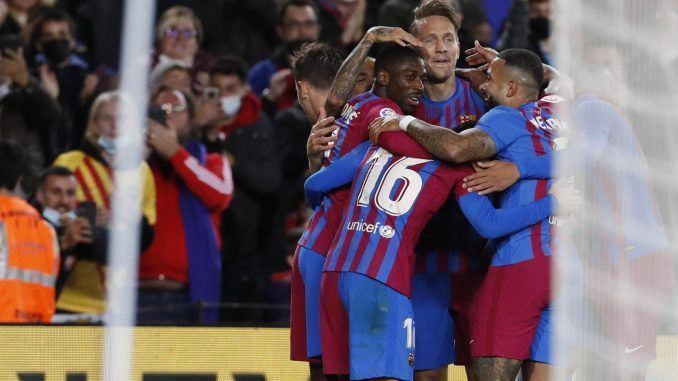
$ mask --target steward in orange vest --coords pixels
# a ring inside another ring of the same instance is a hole
[[[36,322],[49,323],[55,310],[55,284],[59,268],[59,251],[57,238],[53,229],[31,205],[11,194],[21,176],[17,158],[21,153],[16,145],[0,141],[0,322]]]

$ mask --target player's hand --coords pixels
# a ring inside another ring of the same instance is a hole
[[[568,184],[564,179],[560,179],[553,184],[549,189],[549,194],[553,195],[556,198],[558,206],[558,214],[569,214],[579,209],[583,203],[583,199],[579,191]]]
[[[490,193],[503,191],[512,185],[521,177],[517,167],[514,163],[502,161],[492,160],[493,161],[476,162],[472,163],[475,173],[464,178],[462,186],[470,192],[476,192],[481,195],[491,194]]]
[[[309,162],[310,168],[313,173],[320,169],[323,154],[327,150],[333,147],[338,138],[334,133],[339,127],[335,125],[335,119],[333,116],[327,117],[326,112],[324,107],[321,106],[318,120],[312,128],[307,141],[307,155]]]
[[[364,39],[373,43],[393,42],[405,47],[408,45],[420,47],[421,46],[421,42],[409,33],[398,27],[376,26],[369,29],[366,33]]]
[[[68,218],[60,220],[65,229],[60,240],[60,248],[63,250],[71,249],[81,243],[85,243],[88,244],[93,242],[92,228],[87,220],[81,217],[79,217],[72,219]]]
[[[372,142],[376,144],[381,133],[391,131],[399,131],[399,123],[403,116],[399,115],[394,116],[380,117],[376,118],[370,123],[369,128],[369,137]]]
[[[465,60],[471,66],[480,66],[479,69],[485,71],[490,62],[496,58],[498,54],[498,52],[492,48],[484,47],[476,40],[474,43],[474,47],[466,50],[465,53],[467,56]]]

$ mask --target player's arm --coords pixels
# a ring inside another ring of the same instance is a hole
[[[415,141],[402,131],[393,131],[381,134],[378,139],[378,145],[394,155],[425,159],[435,159],[431,154]]]
[[[365,142],[355,148],[350,152],[334,162],[330,165],[315,173],[306,180],[304,187],[307,199],[311,207],[314,208],[319,205],[325,194],[334,189],[350,183],[352,180],[366,152],[370,145],[369,142]]]
[[[474,162],[473,167],[476,172],[464,178],[464,182],[463,186],[467,188],[469,192],[475,192],[481,195],[486,195],[490,193],[503,191],[511,186],[520,179],[549,179],[553,177],[552,163],[556,156],[555,152],[551,151],[546,154],[527,160],[520,160],[516,162],[504,161],[497,160]]]
[[[484,130],[473,128],[457,133],[449,129],[429,124],[416,118],[397,116],[398,117],[377,118],[370,125],[370,139],[377,142],[380,134],[389,131],[403,130],[427,151],[441,160],[452,163],[462,163],[474,160],[483,160],[494,156],[498,150],[494,141]]]
[[[550,194],[539,200],[520,207],[496,209],[487,197],[472,193],[467,193],[458,199],[459,204],[463,213],[479,234],[486,238],[498,238],[518,231],[524,228],[535,224],[547,218],[555,212],[556,200],[554,196]]]
[[[388,42],[394,42],[403,46],[410,45],[419,46],[420,44],[416,38],[402,29],[395,27],[376,26],[369,29],[365,35],[343,63],[338,72],[335,78],[325,103],[325,109],[328,116],[339,116],[342,109],[353,89],[364,62],[371,48],[375,43]]]

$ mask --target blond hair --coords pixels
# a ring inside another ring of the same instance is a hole
[[[198,43],[202,42],[204,34],[202,24],[200,20],[190,8],[184,6],[180,6],[173,6],[166,10],[161,16],[158,22],[156,30],[156,43],[159,43],[163,39],[165,30],[173,25],[178,18],[190,18],[192,21],[197,32],[197,39]]]

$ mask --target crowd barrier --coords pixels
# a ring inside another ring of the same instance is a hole
[[[132,377],[134,381],[305,381],[309,378],[306,364],[289,360],[289,330],[284,328],[166,327],[136,327],[134,331],[134,344]],[[106,328],[98,326],[19,326],[5,325],[0,327],[0,380],[33,381],[97,381],[102,379],[103,371]],[[660,336],[659,341],[659,359],[651,365],[652,373],[662,380],[678,380],[678,374],[672,374],[678,361],[678,337]],[[449,380],[466,380],[462,367],[451,367]]]

